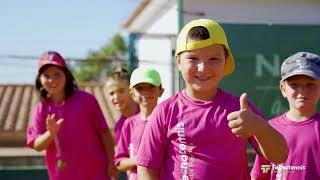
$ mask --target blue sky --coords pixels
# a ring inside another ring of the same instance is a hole
[[[53,0],[30,0],[26,1],[16,0],[0,0],[0,20],[1,24],[0,43],[0,83],[33,83],[36,72],[36,60],[10,59],[4,58],[8,55],[20,55],[37,56],[43,52],[49,50],[55,50],[61,53],[64,57],[79,58],[85,57],[90,50],[96,50],[109,41],[115,33],[119,31],[122,23],[130,16],[139,3],[139,0],[118,0],[114,1],[108,0]]]

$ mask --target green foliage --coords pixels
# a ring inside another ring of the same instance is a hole
[[[79,62],[78,62],[77,66],[73,69],[75,77],[78,82],[97,82],[103,79],[108,71],[113,68],[116,64],[123,63],[128,49],[126,44],[123,38],[118,34],[116,34],[111,41],[99,49],[100,50],[90,51],[85,59]]]

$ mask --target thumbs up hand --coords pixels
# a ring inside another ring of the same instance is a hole
[[[262,121],[262,118],[253,112],[249,106],[246,93],[243,93],[240,97],[239,104],[240,102],[240,109],[241,110],[230,113],[227,117],[228,121],[229,121],[228,125],[232,132],[233,133],[238,137],[249,137],[255,134],[257,128],[259,123]]]
[[[242,110],[249,109],[250,111],[250,108],[248,104],[247,95],[248,94],[244,93],[240,96],[240,101],[239,99],[240,103],[240,110]]]

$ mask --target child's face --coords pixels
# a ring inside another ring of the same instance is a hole
[[[224,48],[222,45],[214,45],[207,47],[196,50],[183,52],[179,55],[176,58],[179,70],[181,73],[186,83],[187,89],[188,89],[194,92],[200,93],[204,93],[211,92],[217,88],[219,83],[224,75],[224,70],[226,58]]]
[[[280,84],[280,89],[283,96],[288,99],[289,105],[291,110],[292,109],[297,110],[301,112],[307,112],[315,109],[318,101],[320,97],[320,80],[317,80],[311,77],[304,75],[296,75],[291,77],[290,77]]]
[[[131,100],[132,100],[129,90],[129,86],[127,81],[123,80],[117,80],[109,79],[106,83],[106,89],[108,96],[109,99],[115,107],[118,110],[122,112],[123,111],[129,106]]]
[[[160,86],[155,86],[151,84],[147,83],[139,83],[132,88],[131,93],[134,100],[136,102],[141,106],[148,108],[154,108],[157,104],[158,98],[162,96],[163,90]]]
[[[55,66],[49,66],[41,73],[40,77],[40,81],[43,87],[48,93],[51,96],[59,96],[65,93],[65,89],[66,79],[65,73],[59,68]]]

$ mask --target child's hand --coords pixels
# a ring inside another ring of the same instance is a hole
[[[117,168],[113,163],[109,163],[107,171],[108,176],[111,177],[112,180],[118,180],[119,178],[119,172]]]
[[[46,123],[47,129],[52,135],[54,138],[57,135],[63,122],[63,119],[58,119],[60,120],[56,121],[55,114],[49,114],[46,119]]]
[[[241,110],[230,113],[227,117],[228,121],[229,121],[228,125],[231,129],[232,133],[233,133],[238,137],[249,137],[255,134],[256,129],[260,126],[258,124],[262,122],[262,118],[253,112],[250,108],[248,104],[247,98],[247,94],[243,93],[240,98],[240,109]]]

